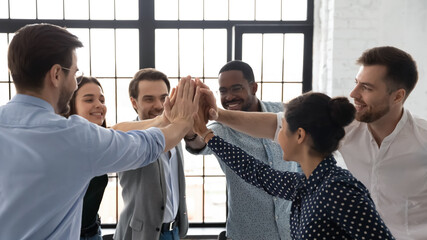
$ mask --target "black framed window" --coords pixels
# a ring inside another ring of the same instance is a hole
[[[121,121],[133,120],[136,116],[129,100],[127,88],[134,73],[141,68],[154,67],[168,75],[172,86],[176,85],[180,77],[190,75],[201,78],[215,93],[218,88],[217,74],[220,68],[228,61],[235,59],[241,59],[250,63],[254,70],[259,87],[258,96],[261,100],[274,101],[285,101],[304,92],[311,90],[311,64],[313,29],[313,0],[0,0],[0,104],[4,104],[16,94],[14,87],[7,70],[7,47],[15,31],[26,24],[46,22],[66,27],[80,38],[86,47],[77,51],[79,68],[87,75],[91,75],[98,78],[103,86],[105,92],[108,111],[107,116],[108,126]],[[225,177],[214,156],[194,156],[185,152],[185,171],[187,179],[187,201],[191,226],[224,226],[227,212],[226,201]],[[116,175],[112,172],[103,200],[100,211],[104,223],[114,225],[117,221],[122,208],[121,191]]]

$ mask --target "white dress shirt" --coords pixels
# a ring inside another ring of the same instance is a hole
[[[383,140],[379,148],[366,124],[356,121],[346,128],[346,135],[339,150],[352,174],[368,188],[379,212],[386,224],[397,239],[427,239],[427,121],[411,115],[409,111],[405,110],[402,117],[393,132]]]

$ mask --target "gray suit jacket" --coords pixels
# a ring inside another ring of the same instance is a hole
[[[124,204],[124,208],[120,215],[115,234],[114,239],[120,240],[124,239],[129,240],[155,240],[159,239],[164,213],[166,198],[165,183],[165,179],[162,161],[159,159],[154,162],[142,168],[118,173],[122,189],[122,193]],[[184,237],[188,229],[188,222],[185,191],[185,179],[183,165],[183,156],[181,144],[177,144],[176,148],[178,161],[179,195],[179,207],[177,215],[178,224],[180,237]]]

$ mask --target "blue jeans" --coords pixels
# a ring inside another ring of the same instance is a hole
[[[98,233],[91,237],[80,237],[80,240],[102,240],[101,227],[98,228]]]
[[[178,227],[176,227],[171,231],[165,232],[161,232],[159,240],[177,240],[181,239],[179,237],[179,231]]]

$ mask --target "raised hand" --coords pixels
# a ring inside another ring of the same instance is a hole
[[[206,115],[207,118],[206,123],[207,121],[208,120],[216,120],[218,117],[218,111],[216,103],[216,100],[213,93],[209,88],[209,87],[202,82],[201,82],[199,78],[196,78],[196,84],[200,89],[201,95],[200,99],[201,101],[199,107],[200,107],[199,112],[202,110]]]
[[[187,121],[191,125],[193,124],[194,116],[197,112],[199,105],[200,94],[199,87],[196,87],[195,82],[191,80],[191,76],[188,76],[181,79],[178,85],[176,90],[171,93],[171,98],[167,98],[164,105],[165,107],[165,115],[170,122],[173,123],[177,121]]]

